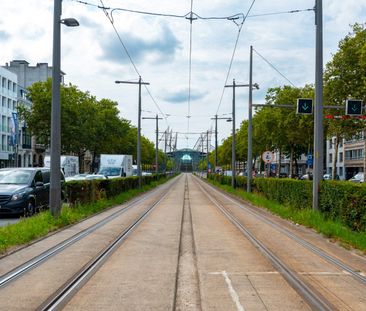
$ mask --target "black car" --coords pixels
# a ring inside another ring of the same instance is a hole
[[[0,170],[0,215],[20,215],[31,216],[37,211],[43,208],[47,208],[49,204],[50,172],[50,168],[5,168]]]

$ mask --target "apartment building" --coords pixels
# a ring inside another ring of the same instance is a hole
[[[0,166],[1,168],[10,166],[16,164],[16,140],[18,136],[17,129],[15,125],[13,117],[13,113],[16,112],[17,100],[17,94],[18,90],[17,85],[17,75],[5,69],[0,67]]]
[[[52,77],[52,67],[49,67],[47,63],[37,63],[36,66],[30,66],[28,62],[24,60],[14,60],[2,67],[3,69],[12,72],[17,77],[17,102],[30,107],[32,104],[27,97],[27,88],[36,82],[43,82]],[[46,151],[45,146],[41,144],[37,144],[36,138],[31,136],[24,122],[19,123],[19,141],[17,151],[18,156],[17,161],[17,165],[22,167],[33,166],[43,166],[44,155]],[[61,83],[63,83],[65,74],[61,71]]]
[[[333,166],[333,164],[336,154],[335,136],[327,139],[326,143],[326,147],[325,158],[326,158],[325,167],[327,174],[332,174]],[[344,180],[348,178],[346,178],[345,169],[345,141],[343,138],[338,145],[338,150],[336,166],[336,173],[339,177],[340,180]]]

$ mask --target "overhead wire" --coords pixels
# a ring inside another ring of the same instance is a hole
[[[191,89],[192,69],[192,39],[193,25],[192,21],[193,21],[192,13],[193,7],[193,0],[191,0],[191,5],[190,28],[190,33],[189,38],[190,36],[189,45],[189,69],[188,88],[188,105],[187,124],[187,132],[189,132],[190,124],[190,111],[191,93]],[[188,149],[188,144],[187,147]]]
[[[256,50],[253,47],[253,51],[261,58],[273,69],[279,74],[294,87],[296,87],[294,83],[292,82],[283,74],[270,62]]]
[[[237,48],[241,33],[242,28],[256,0],[253,0],[242,22],[239,27],[237,36],[234,47],[229,65],[229,66],[222,92],[216,113],[217,115],[222,103],[223,98],[225,91],[225,85],[227,84],[228,80],[231,70],[234,59],[236,52]]]
[[[114,24],[114,20],[113,19],[109,14],[103,2],[103,0],[100,0],[100,1],[102,5],[102,9],[105,15],[110,22],[119,40],[135,71],[138,75],[140,78],[141,76],[141,75],[136,66],[129,52]],[[167,124],[168,124],[167,118],[165,114],[162,111],[160,107],[155,100],[147,86],[148,85],[144,85],[145,88],[153,102],[157,108],[164,118]],[[79,2],[81,1],[76,1]]]

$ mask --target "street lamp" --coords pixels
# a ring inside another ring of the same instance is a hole
[[[50,208],[52,216],[59,216],[61,209],[61,171],[60,167],[61,145],[61,118],[60,95],[61,71],[60,67],[61,57],[61,29],[60,25],[63,24],[70,27],[74,27],[79,25],[78,21],[73,18],[61,19],[62,5],[62,0],[54,0],[53,40],[53,53],[52,76],[52,100],[51,123],[51,144],[50,148],[51,150],[50,154],[51,158],[50,173]]]

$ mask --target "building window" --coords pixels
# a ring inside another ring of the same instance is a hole
[[[339,162],[342,163],[343,161],[343,152],[340,152],[339,155]]]
[[[6,107],[6,97],[3,96],[2,99],[2,107]]]
[[[8,99],[8,103],[7,107],[10,109],[12,109],[12,101],[9,97]]]
[[[2,87],[5,88],[6,88],[6,79],[4,76],[2,79]]]
[[[339,173],[338,174],[339,176],[343,176],[343,167],[342,167],[337,168],[339,169]]]
[[[333,149],[332,148],[333,143],[332,145],[332,139],[330,139],[329,142],[329,149]]]
[[[333,156],[332,158],[333,154],[331,152],[329,155],[329,163],[332,163],[333,162],[333,158],[332,160]]]

